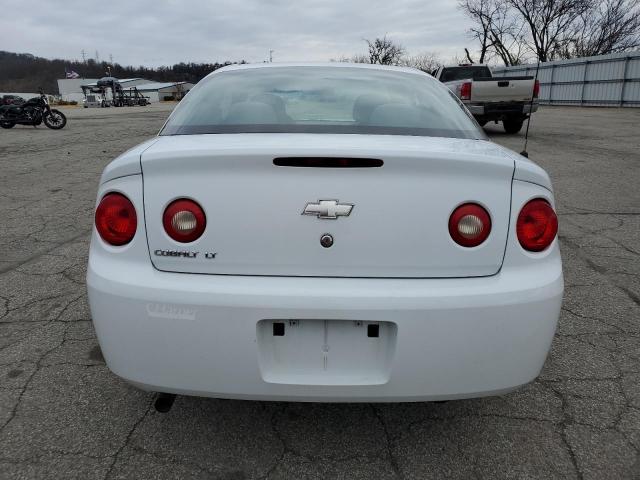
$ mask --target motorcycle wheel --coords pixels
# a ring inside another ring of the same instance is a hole
[[[43,119],[46,126],[51,129],[62,129],[66,125],[67,121],[66,116],[60,111],[55,109],[51,109],[49,114],[45,115]]]
[[[12,128],[16,125],[15,122],[9,121],[1,121],[0,123],[0,127],[4,129],[8,129]]]

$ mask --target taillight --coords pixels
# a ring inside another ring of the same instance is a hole
[[[472,83],[470,82],[466,82],[461,85],[460,90],[460,99],[463,100],[469,100],[471,99],[471,95]]]
[[[205,229],[206,225],[206,219],[204,211],[195,201],[187,199],[178,199],[167,206],[163,215],[163,223],[166,233],[173,239],[178,242],[185,243],[193,242],[201,236]]]
[[[109,193],[103,197],[98,206],[95,213],[95,223],[98,233],[105,242],[115,246],[121,246],[130,242],[133,238],[136,232],[137,226],[137,217],[135,209],[131,201],[125,196],[119,193]]]
[[[449,221],[449,232],[453,240],[458,244],[465,247],[474,247],[483,243],[489,235],[491,230],[491,220],[489,214],[484,208],[477,204],[472,203],[468,203],[457,207],[451,215]]]
[[[545,250],[553,241],[556,236],[558,228],[558,223],[556,214],[550,204],[545,199],[533,199],[526,204],[521,210],[519,214],[516,226],[517,237],[522,247],[526,250],[534,252],[539,252]]]
[[[538,80],[535,80],[534,84],[533,93],[533,98],[537,98],[539,97],[540,89],[540,84]]]

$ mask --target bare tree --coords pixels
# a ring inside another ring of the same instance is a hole
[[[337,58],[330,59],[331,62],[352,63],[369,63],[369,59],[367,55],[361,54],[358,54],[350,56],[343,55]]]
[[[478,41],[480,46],[478,63],[484,63],[497,55],[506,66],[521,64],[524,54],[523,41],[524,22],[521,17],[516,15],[506,0],[460,0],[459,6],[469,18],[473,20],[475,24],[469,31],[470,36]],[[466,59],[471,63],[475,63],[470,51],[465,48]]]
[[[576,20],[571,38],[561,56],[568,58],[599,55],[627,51],[640,46],[640,0],[604,0],[592,9],[584,13]]]
[[[398,65],[400,62],[406,50],[401,45],[394,42],[385,35],[384,37],[380,38],[379,37],[372,41],[365,39],[368,45],[368,53],[369,59],[368,63],[374,64],[391,65]]]
[[[491,45],[490,33],[493,20],[493,15],[495,0],[460,0],[459,5],[460,9],[475,22],[474,26],[470,28],[469,35],[476,40],[477,40],[480,46],[478,63],[484,63],[489,52]],[[471,56],[469,50],[465,48],[465,54],[469,63],[475,63]]]
[[[459,7],[475,22],[469,33],[479,44],[479,62],[482,63],[497,56],[508,66],[522,63],[527,51],[534,53],[539,61],[548,61],[557,58],[570,58],[626,51],[640,46],[640,0],[459,0]],[[469,62],[474,63],[474,56],[465,48],[466,57]]]
[[[464,48],[466,60],[467,61],[471,64],[473,64],[475,63],[468,48]],[[484,60],[483,56],[482,59]]]
[[[491,30],[492,50],[503,62],[505,66],[521,65],[527,53],[525,35],[525,24],[520,22],[518,18],[509,16],[505,12],[505,16],[500,18],[493,26]]]
[[[520,14],[528,29],[528,35],[524,36],[523,40],[540,61],[544,62],[560,56],[570,42],[573,27],[579,18],[593,8],[594,0],[505,0],[505,2]]]
[[[356,54],[351,57],[349,61],[352,63],[370,63],[369,58],[367,55],[363,54]]]
[[[413,56],[406,56],[401,59],[399,65],[415,68],[427,73],[431,73],[443,64],[438,55],[432,52],[426,52]]]

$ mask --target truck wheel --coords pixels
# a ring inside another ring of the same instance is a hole
[[[522,118],[505,118],[503,121],[503,126],[506,133],[510,134],[514,134],[518,133],[521,129],[523,125],[524,119]]]

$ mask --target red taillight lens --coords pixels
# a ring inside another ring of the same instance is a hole
[[[121,246],[130,242],[133,238],[136,232],[137,226],[137,217],[135,209],[131,201],[125,196],[119,193],[109,193],[103,197],[96,210],[95,217],[95,223],[98,233],[105,242],[115,246]]]
[[[206,225],[206,218],[203,209],[194,201],[187,199],[178,199],[171,203],[165,210],[163,217],[163,224],[166,232],[173,240],[183,243],[193,242],[201,236],[205,229]]]
[[[461,85],[460,90],[460,99],[463,100],[469,100],[471,99],[471,95],[472,83],[470,82],[466,82]]]
[[[483,243],[489,235],[491,230],[491,220],[489,214],[484,208],[477,204],[471,203],[467,203],[456,208],[449,219],[449,232],[453,240],[458,244],[465,247],[474,247]]]
[[[540,84],[538,80],[535,80],[533,91],[533,98],[537,98],[539,97],[540,89]]]
[[[540,199],[535,199],[528,202],[521,210],[518,217],[516,228],[518,239],[522,247],[526,250],[534,252],[539,252],[545,250],[552,242],[556,236],[558,228],[558,224],[557,217],[552,207],[546,200]]]

